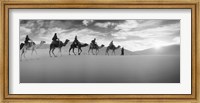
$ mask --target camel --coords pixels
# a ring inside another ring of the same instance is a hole
[[[109,55],[109,50],[112,50],[112,55],[114,53],[115,56],[115,50],[120,48],[120,46],[115,47],[117,46],[113,45],[110,45],[112,46],[108,46],[106,50],[106,55]]]
[[[104,47],[103,43],[101,46],[96,45],[98,44],[95,45],[91,43],[89,48],[88,53],[88,55],[91,49],[92,51],[93,56],[94,54],[93,49],[97,50],[96,51],[96,56],[99,52],[99,48],[100,49]]]
[[[75,55],[76,55],[74,51],[75,48],[78,48],[78,55],[80,55],[82,51],[82,49],[80,48],[85,47],[89,45],[86,43],[78,43],[77,45],[74,43],[72,43],[69,50],[69,55],[72,55],[70,54],[71,48],[74,54]]]
[[[64,43],[61,41],[57,41],[59,42],[52,41],[52,43],[50,45],[49,56],[52,57],[51,53],[51,51],[54,56],[54,57],[58,57],[54,54],[54,50],[57,48],[59,48],[59,52],[62,57],[62,53],[61,50],[63,46],[66,46],[69,41],[67,38]]]
[[[32,51],[31,56],[33,53],[34,52],[37,54],[36,48],[37,49],[43,45],[43,44],[47,42],[43,41],[41,41],[39,45],[36,45],[35,42],[31,42],[27,45],[26,45],[23,43],[20,44],[20,50],[22,51],[21,54],[21,61],[22,59],[23,54],[25,59],[26,58],[25,56],[25,52],[26,54],[27,50],[31,50]]]

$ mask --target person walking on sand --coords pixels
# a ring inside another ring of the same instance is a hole
[[[124,47],[122,47],[121,51],[121,55],[124,55]]]

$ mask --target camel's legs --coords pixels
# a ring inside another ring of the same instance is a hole
[[[108,54],[109,50],[107,47],[105,55],[109,55],[109,52]]]
[[[32,56],[34,51],[34,50],[32,48],[31,53]]]
[[[82,51],[82,49],[80,48],[78,48],[78,55],[80,55]],[[79,51],[80,49],[80,53]]]
[[[99,52],[99,49],[96,49],[96,56]]]
[[[37,52],[35,48],[33,48],[32,51],[32,52],[31,54],[32,56],[34,51],[37,56]]]
[[[114,54],[114,50],[112,50],[112,56]]]
[[[59,51],[60,55],[62,56],[61,48],[60,46]]]
[[[80,51],[79,55],[82,53],[82,49],[80,47]]]
[[[69,55],[70,55],[71,47],[70,47],[69,51]]]
[[[95,52],[94,55],[96,55],[97,54],[97,50],[95,48]]]
[[[91,48],[89,48],[88,53],[89,54],[91,53],[89,53]]]
[[[115,50],[113,50],[112,54],[116,55],[115,54]]]
[[[24,56],[24,60],[26,58],[25,54],[26,52],[24,47],[22,50],[21,56],[21,60],[22,60],[22,56]]]
[[[52,49],[52,55],[53,53],[54,57],[57,57],[54,53],[55,48]]]
[[[22,49],[21,55],[21,59],[22,61],[22,57],[24,53],[24,49]]]
[[[72,48],[71,46],[69,50],[69,55],[71,55],[70,52]]]
[[[74,47],[73,50],[74,55],[76,55],[74,51]]]
[[[51,57],[52,57],[51,54],[51,50],[52,50],[50,46],[49,55]]]
[[[33,55],[34,49],[34,47],[32,47],[31,50],[31,55]]]
[[[78,55],[80,55],[79,52],[79,47],[78,50]]]
[[[20,56],[20,61],[22,61],[22,52]]]
[[[25,55],[27,51],[25,49],[23,55],[24,55],[24,59],[26,56]]]
[[[26,52],[23,53],[24,59],[26,58],[25,53]]]
[[[37,52],[35,48],[34,50],[37,56]]]
[[[92,50],[92,54],[94,55],[93,48]]]

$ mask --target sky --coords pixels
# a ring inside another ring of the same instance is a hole
[[[98,45],[105,44],[103,45],[108,46],[111,41],[113,40],[114,45],[123,47],[128,50],[133,51],[145,50],[146,49],[160,47],[168,45],[180,44],[180,20],[164,20],[142,19],[138,19],[134,20],[135,19],[131,20],[20,20],[20,26],[19,30],[20,38],[20,42],[24,42],[26,35],[29,35],[30,39],[37,43],[41,41],[45,41],[50,44],[55,33],[57,33],[58,38],[64,42],[67,38],[68,39],[72,42],[73,41],[75,36],[77,35],[79,41],[83,43],[89,43],[95,38]]]

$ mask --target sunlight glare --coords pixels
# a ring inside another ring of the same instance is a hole
[[[163,45],[157,44],[156,44],[154,48],[156,49],[160,49],[162,46]]]

